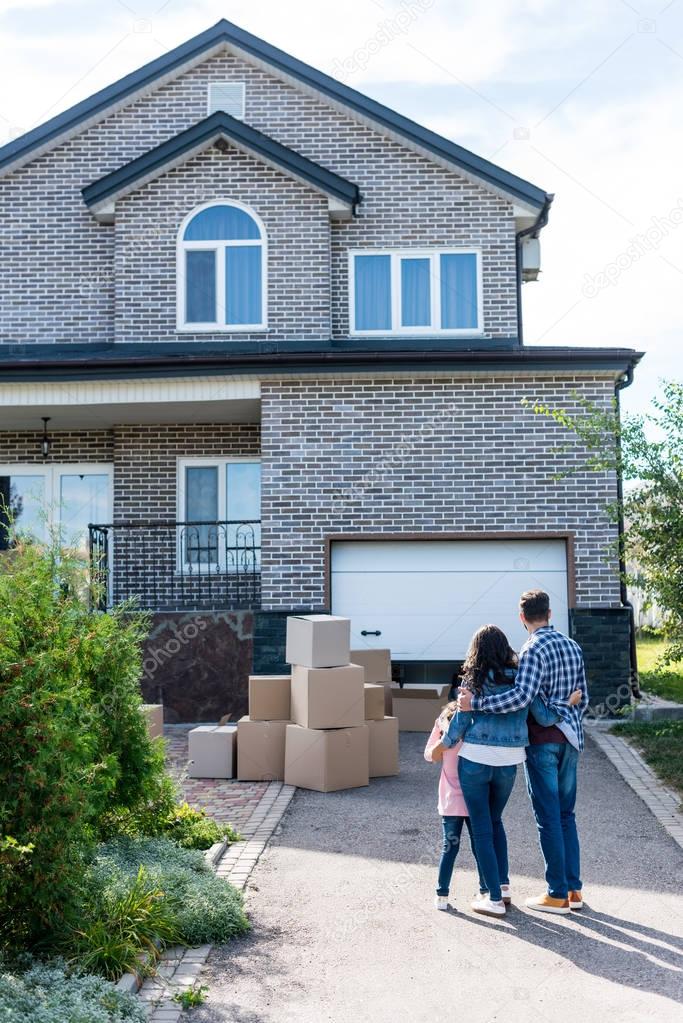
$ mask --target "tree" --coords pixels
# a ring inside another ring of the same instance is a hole
[[[664,618],[664,629],[668,645],[660,663],[666,664],[683,659],[683,381],[663,381],[662,396],[653,400],[653,410],[644,416],[620,416],[616,399],[608,410],[600,408],[578,395],[573,396],[582,408],[582,414],[574,415],[540,402],[522,402],[536,413],[547,416],[576,436],[586,450],[585,463],[578,468],[599,471],[615,469],[626,483],[623,496],[609,507],[612,517],[622,517],[625,524],[620,553],[638,565],[647,596],[661,608]],[[575,467],[560,476],[579,471]]]

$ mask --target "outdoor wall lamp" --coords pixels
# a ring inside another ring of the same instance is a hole
[[[52,442],[47,430],[47,425],[51,417],[41,417],[44,425],[43,428],[43,434],[41,440],[41,449],[43,461],[46,461],[49,456]]]

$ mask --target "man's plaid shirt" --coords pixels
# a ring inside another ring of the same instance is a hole
[[[472,696],[472,709],[488,712],[509,712],[528,706],[537,694],[561,716],[558,726],[575,748],[581,751],[584,746],[583,718],[588,704],[588,695],[583,656],[579,644],[550,626],[542,626],[531,635],[520,651],[519,668],[514,688],[487,697]],[[580,689],[584,695],[580,704],[574,707],[568,705],[567,700],[574,689]]]

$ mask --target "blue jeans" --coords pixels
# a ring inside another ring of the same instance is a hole
[[[446,896],[449,894],[451,877],[459,850],[463,823],[466,825],[470,839],[470,845],[478,868],[480,891],[483,892],[487,889],[478,863],[475,845],[472,834],[472,829],[469,817],[457,816],[442,816],[443,834],[443,846],[439,866],[436,895]]]
[[[501,884],[509,884],[507,841],[502,819],[502,814],[511,794],[516,775],[516,765],[495,767],[476,763],[459,756],[458,761],[459,780],[470,818],[479,867],[491,900],[501,901]]]
[[[528,790],[537,824],[541,849],[545,863],[545,876],[549,894],[555,898],[567,898],[569,890],[580,891],[582,887],[580,876],[580,851],[574,811],[576,799],[578,752],[570,743],[545,743],[527,747],[526,776]]]

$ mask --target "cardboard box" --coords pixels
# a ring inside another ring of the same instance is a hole
[[[369,785],[369,740],[368,727],[364,724],[357,727],[326,730],[309,729],[290,723],[286,731],[285,770],[285,784],[326,792]]]
[[[196,778],[233,778],[235,774],[235,758],[237,731],[237,724],[221,726],[209,725],[198,726],[190,731],[188,737],[188,753],[189,757],[188,776]]]
[[[332,667],[346,665],[350,660],[350,619],[329,615],[306,615],[287,617],[286,660],[290,664],[311,667]]]
[[[392,698],[393,714],[398,718],[400,731],[431,731],[436,719],[447,702],[450,689],[450,685],[437,686],[428,685],[420,686],[407,686],[401,689],[398,685],[393,685],[392,690]]]
[[[369,737],[369,778],[395,775],[399,774],[399,723],[397,718],[389,716],[379,720],[371,720],[367,722]]]
[[[151,739],[163,737],[163,704],[143,704],[142,709],[145,716],[149,735]]]
[[[364,686],[365,704],[365,720],[382,720],[385,716],[385,698],[384,687],[382,684],[368,683],[366,682]]]
[[[249,717],[253,720],[274,721],[290,720],[290,686],[291,680],[289,675],[250,675],[249,680]]]
[[[282,781],[284,777],[286,728],[290,722],[286,720],[252,720],[248,715],[240,719],[237,724],[237,778],[241,780],[270,781]]]
[[[389,649],[367,649],[351,650],[349,659],[352,663],[361,664],[365,669],[365,681],[372,683],[392,682],[391,669],[391,657]]]
[[[356,665],[348,664],[344,666],[329,668],[314,668],[298,665],[293,665],[291,681],[291,721],[309,729],[344,728],[363,725],[365,718],[365,704],[363,668]]]

